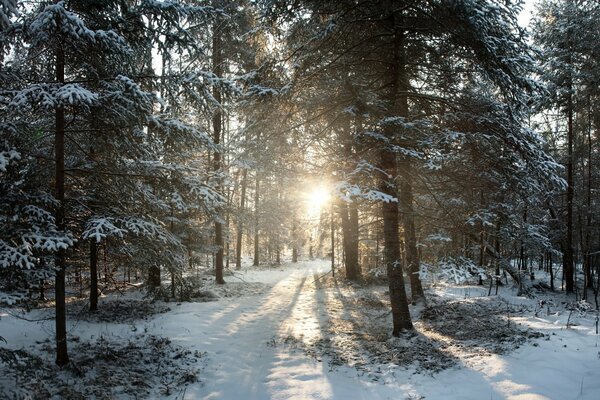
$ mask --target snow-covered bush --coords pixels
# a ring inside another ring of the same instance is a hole
[[[487,273],[485,269],[475,264],[469,259],[465,257],[448,257],[439,260],[436,264],[429,264],[423,263],[420,271],[421,279],[425,279],[432,276],[439,280],[442,280],[456,284],[462,284],[480,276],[483,279],[487,277]]]

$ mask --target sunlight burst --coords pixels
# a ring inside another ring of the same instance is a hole
[[[308,207],[309,215],[314,216],[318,215],[323,207],[330,201],[331,196],[329,190],[323,186],[318,186],[313,189],[312,192],[307,193],[307,203]]]
[[[330,195],[328,191],[323,187],[322,186],[317,188],[309,195],[309,201],[311,206],[316,208],[320,208],[329,201]]]

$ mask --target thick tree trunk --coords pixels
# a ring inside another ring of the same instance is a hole
[[[149,268],[148,277],[148,281],[150,286],[154,288],[161,286],[161,271],[160,266],[154,265]]]
[[[407,269],[410,279],[412,301],[415,302],[425,299],[419,273],[420,267],[419,256],[416,241],[415,217],[413,203],[413,171],[411,159],[406,156],[401,156],[401,160],[396,169],[400,175],[399,194],[398,198],[400,211],[401,212],[405,238],[405,254],[407,265]],[[410,90],[409,79],[406,72],[406,56],[404,32],[401,31],[397,33],[396,45],[397,71],[397,86],[402,93],[406,93]],[[399,96],[398,101],[398,107],[399,115],[408,121],[409,117],[408,97],[404,94]],[[402,144],[410,146],[413,140],[409,139]]]
[[[65,366],[69,361],[67,345],[66,318],[65,280],[66,260],[65,250],[62,249],[57,252],[55,262],[56,273],[55,278],[55,303],[56,317],[55,321],[56,337],[56,364],[59,366]],[[56,223],[59,231],[64,231],[65,227],[65,116],[63,106],[57,106],[55,113],[55,158],[56,162],[55,191],[56,198],[59,203],[56,213]],[[60,45],[56,52],[56,81],[60,84],[64,84],[65,60],[64,55],[64,51]]]
[[[223,275],[224,269],[223,260],[224,252],[223,229],[223,224],[218,218],[215,222],[215,244],[217,251],[215,261],[215,278],[217,284],[225,284]],[[213,71],[216,76],[220,77],[222,73],[221,38],[221,33],[219,29],[219,21],[216,21],[213,33],[212,49],[213,53]],[[217,103],[217,108],[213,115],[213,142],[218,146],[221,141],[222,115],[220,110],[221,104],[221,92],[218,86],[213,86],[213,95]],[[219,176],[222,168],[221,157],[221,153],[219,149],[214,152],[213,161],[213,167],[216,177],[215,191],[219,192],[222,190],[221,179]]]
[[[393,202],[383,202],[382,207],[384,229],[384,256],[388,280],[393,321],[393,336],[399,336],[402,331],[413,329],[412,323],[408,306],[408,302],[405,290],[402,264],[400,258],[399,236],[398,232],[399,220],[397,203]],[[381,167],[387,174],[391,176],[395,173],[396,165],[395,154],[381,149]],[[384,193],[391,196],[396,196],[395,186],[389,179],[384,177],[380,190]]]
[[[349,213],[349,223],[350,235],[349,237],[350,241],[348,249],[346,249],[346,258],[349,263],[354,265],[354,271],[356,279],[361,278],[362,274],[359,256],[359,223],[358,206],[356,202],[353,202],[348,205]]]
[[[97,311],[98,303],[98,271],[97,267],[98,261],[98,256],[97,243],[95,237],[90,240],[90,311]]]
[[[399,233],[399,211],[397,202],[382,202],[382,213],[384,225],[384,256],[387,273],[393,322],[393,336],[399,336],[402,331],[413,329],[405,288],[400,250]],[[390,115],[408,116],[408,107],[406,95],[398,95],[400,87],[406,88],[408,84],[405,74],[404,37],[402,18],[396,15],[396,11],[391,1],[387,1],[386,8],[389,14],[387,20],[390,30],[393,34],[390,51],[391,57],[387,83],[384,98],[388,106]],[[379,150],[379,160],[380,168],[383,172],[380,189],[386,195],[397,198],[397,187],[395,181],[398,173],[396,153],[391,152],[387,146],[383,145]],[[395,132],[393,127],[387,126],[384,130],[384,135],[390,140],[394,140]]]
[[[244,212],[245,204],[246,193],[247,177],[247,171],[245,168],[242,173],[241,187],[240,200],[240,209],[238,219],[237,233],[236,242],[236,269],[241,269],[242,242],[243,236],[243,220],[241,216]]]
[[[357,232],[353,232],[353,227],[357,229],[357,226],[353,226],[353,222],[357,222],[357,215],[356,217],[356,221],[352,221],[350,208],[350,204],[340,200],[338,207],[342,228],[344,253],[345,255],[345,263],[346,277],[352,280],[356,280],[360,278],[360,271],[358,263],[358,249]]]

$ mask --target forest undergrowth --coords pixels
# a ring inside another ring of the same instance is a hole
[[[391,317],[388,288],[375,278],[363,283],[350,282],[343,277],[315,276],[314,284],[319,307],[323,308],[326,317],[320,337],[307,338],[302,335],[290,335],[273,340],[272,344],[300,350],[319,362],[326,362],[331,370],[345,365],[355,368],[360,375],[366,375],[373,381],[379,381],[391,366],[411,370],[416,374],[435,374],[451,368],[461,368],[471,357],[510,353],[526,343],[550,339],[547,334],[539,332],[513,320],[515,316],[533,315],[536,311],[536,301],[532,300],[527,303],[510,303],[502,297],[467,297],[460,299],[450,299],[437,294],[430,288],[427,292],[427,305],[412,306],[411,312],[415,328],[414,332],[405,333],[394,338],[389,330]]]
[[[68,399],[75,400],[93,398],[100,400],[109,399],[133,399],[172,395],[185,391],[186,385],[198,381],[199,372],[205,367],[205,354],[198,352],[194,352],[175,344],[168,338],[143,333],[125,338],[114,336],[109,337],[101,336],[91,341],[82,341],[76,337],[71,337],[70,341],[73,345],[73,358],[66,368],[60,368],[46,358],[35,354],[39,352],[51,354],[54,350],[49,340],[36,344],[34,351],[0,349],[0,357],[5,367],[0,375],[1,385],[4,389],[3,396],[16,399]]]

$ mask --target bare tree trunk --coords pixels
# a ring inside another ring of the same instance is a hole
[[[223,224],[218,218],[215,222],[215,245],[217,249],[215,261],[215,273],[216,283],[221,284],[225,283],[223,275],[224,270],[223,260],[224,252],[223,229]],[[216,21],[212,39],[213,63],[213,71],[216,76],[220,77],[222,73],[222,54],[221,33],[219,27],[219,21]],[[222,115],[220,110],[222,98],[220,90],[216,84],[213,88],[213,95],[217,104],[217,108],[214,112],[213,117],[213,142],[218,146],[221,141]],[[213,163],[213,169],[216,176],[217,174],[215,189],[218,193],[222,190],[221,179],[218,175],[221,173],[222,166],[221,159],[221,154],[219,148],[214,152]]]
[[[587,189],[586,204],[586,231],[585,238],[584,273],[586,283],[584,286],[584,299],[587,299],[587,288],[593,288],[593,281],[591,263],[591,258],[590,254],[591,250],[591,234],[590,232],[592,223],[591,218],[591,209],[592,205],[591,203],[592,181],[592,145],[591,132],[592,128],[591,117],[591,101],[588,95],[588,127],[587,131],[588,151]]]
[[[355,203],[347,203],[341,200],[338,205],[338,211],[341,220],[343,239],[343,246],[345,258],[345,266],[347,279],[356,280],[360,278],[360,268],[358,262],[358,239],[357,241],[358,219],[357,212]],[[352,216],[351,205],[354,204],[354,210],[356,215]]]
[[[335,235],[334,214],[334,202],[332,202],[331,205],[330,221],[331,235],[331,267],[332,275],[335,276]]]
[[[246,190],[247,180],[247,169],[244,169],[242,173],[241,187],[240,200],[240,209],[238,217],[238,221],[236,243],[236,269],[241,269],[242,242],[243,236],[243,219],[239,215],[243,215],[245,207]]]
[[[555,290],[554,283],[554,276],[553,261],[553,257],[551,252],[549,252],[548,255],[549,270],[550,278],[550,284],[551,290]]]
[[[260,181],[257,172],[256,181],[256,187],[254,199],[255,213],[254,217],[255,221],[254,232],[254,253],[253,266],[259,266],[259,202],[260,198],[259,194],[260,186]]]
[[[404,282],[403,272],[400,252],[399,233],[399,211],[397,202],[382,202],[382,213],[384,225],[384,258],[387,272],[393,323],[392,336],[399,336],[402,331],[413,329]],[[408,107],[406,95],[398,96],[399,87],[406,87],[404,47],[404,33],[402,20],[397,18],[391,2],[387,2],[388,22],[393,33],[391,53],[392,57],[389,74],[386,99],[391,114],[395,115],[399,111],[401,116],[408,116]],[[380,168],[383,172],[381,180],[380,189],[383,193],[393,198],[397,198],[397,187],[395,182],[398,172],[396,153],[391,152],[387,146],[382,146],[379,150],[379,160]],[[394,129],[388,126],[384,130],[384,135],[390,139],[394,137]]]
[[[295,217],[295,215],[292,222],[292,262],[297,264],[298,260],[298,248],[297,221]],[[312,258],[312,248],[311,246],[310,255],[311,260]]]
[[[568,122],[567,143],[568,141],[567,164],[567,191],[566,195],[567,203],[566,240],[564,258],[564,270],[565,288],[567,293],[574,293],[574,271],[573,248],[573,202],[574,196],[573,175],[573,105],[571,92],[572,86],[572,80],[570,80],[569,86],[568,105],[567,103]]]
[[[398,228],[399,224],[397,203],[393,202],[383,202],[382,207],[384,230],[384,256],[388,279],[393,321],[393,335],[398,337],[403,330],[413,330],[412,323],[408,307],[408,301],[405,290],[402,266],[400,254]],[[383,170],[390,176],[395,173],[395,154],[381,149],[380,163]],[[381,186],[381,192],[395,197],[396,194],[395,185],[384,177]]]
[[[160,266],[156,265],[154,265],[149,268],[148,277],[148,279],[150,286],[155,288],[161,286],[161,271]]]
[[[55,280],[55,305],[56,317],[55,321],[56,337],[56,365],[63,366],[69,363],[68,349],[67,348],[65,282],[66,259],[65,250],[61,249],[56,253],[55,266],[56,271]],[[63,106],[57,106],[55,113],[55,152],[56,168],[55,175],[55,194],[59,205],[56,211],[56,224],[60,232],[65,230],[65,223],[65,116]],[[64,50],[60,44],[56,51],[56,81],[60,84],[64,84],[65,62]]]
[[[424,299],[424,294],[419,274],[420,268],[419,256],[416,241],[416,232],[414,218],[412,181],[412,174],[413,176],[411,161],[405,158],[400,164],[399,169],[401,174],[401,178],[399,200],[405,236],[405,249],[407,268],[410,278],[411,292],[413,303]]]
[[[362,274],[359,256],[359,223],[358,206],[356,200],[348,205],[349,211],[349,223],[350,235],[349,239],[350,241],[349,246],[346,251],[347,262],[354,265],[354,272],[356,279],[361,278]]]
[[[90,240],[90,311],[97,311],[98,303],[98,271],[97,267],[98,261],[98,256],[97,243],[95,237]]]

